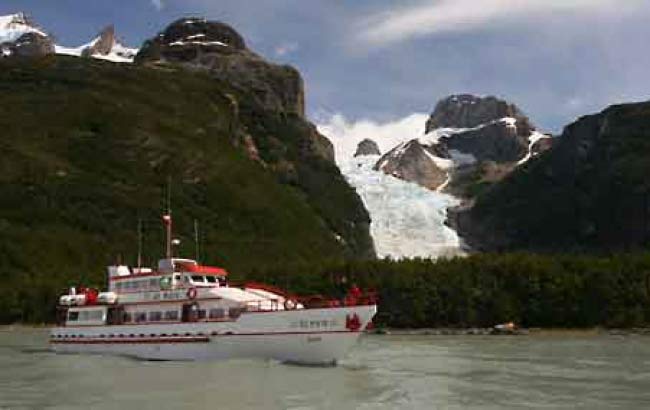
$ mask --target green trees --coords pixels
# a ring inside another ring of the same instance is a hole
[[[543,255],[524,253],[507,254],[479,254],[463,258],[444,259],[437,261],[419,259],[396,261],[386,260],[294,268],[288,268],[282,272],[267,272],[258,278],[301,292],[308,291],[330,292],[332,275],[345,275],[349,283],[356,282],[362,287],[377,289],[380,296],[377,324],[393,327],[484,327],[511,320],[526,327],[587,327],[598,326],[621,327],[644,326],[650,321],[650,254],[626,254],[601,257],[574,255]]]

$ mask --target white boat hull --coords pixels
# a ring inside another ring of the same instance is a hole
[[[151,360],[205,360],[235,358],[259,358],[306,364],[332,364],[343,358],[375,315],[376,305],[333,308],[247,313],[233,321],[96,326],[58,327],[51,330],[51,347],[55,352],[109,354],[124,355]],[[347,326],[346,318],[356,314],[360,325],[357,329]]]

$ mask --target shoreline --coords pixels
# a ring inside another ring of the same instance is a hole
[[[493,328],[426,328],[412,329],[384,328],[374,329],[367,332],[369,334],[376,335],[399,336],[524,336],[547,337],[568,336],[566,337],[623,336],[650,336],[650,327],[640,328],[607,328],[603,327],[581,328],[543,328],[535,327],[533,328],[519,328],[508,332],[497,331]]]
[[[524,328],[518,328],[512,331],[496,331],[492,328],[395,328],[385,327],[387,328],[375,328],[371,330],[367,330],[366,333],[371,335],[390,336],[534,336],[543,337],[550,336],[554,337],[561,336],[572,336],[576,337],[595,336],[650,336],[650,327],[618,328],[595,327],[587,328],[544,328],[540,327]],[[39,323],[41,324],[19,323],[12,324],[0,324],[0,332],[22,329],[28,329],[32,330],[47,329],[55,326],[55,324]]]

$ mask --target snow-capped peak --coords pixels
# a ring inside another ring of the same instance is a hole
[[[116,62],[131,63],[138,51],[138,49],[126,47],[116,39],[113,26],[109,26],[102,31],[99,36],[94,39],[90,42],[79,47],[71,48],[60,46],[56,46],[56,53],[59,54],[83,57],[91,57]]]
[[[45,37],[48,35],[40,29],[36,27],[24,13],[17,13],[9,15],[0,16],[0,43],[10,42],[14,42],[23,35],[27,33],[36,33]]]

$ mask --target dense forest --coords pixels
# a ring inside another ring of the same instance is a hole
[[[375,289],[379,295],[379,313],[374,322],[379,326],[414,328],[421,327],[483,327],[506,321],[513,321],[527,327],[631,327],[647,325],[650,321],[650,254],[630,254],[599,257],[572,255],[541,255],[517,253],[513,254],[484,254],[433,261],[422,259],[397,261],[387,260],[302,264],[270,269],[232,272],[232,279],[266,281],[301,294],[320,294],[326,296],[337,296],[337,278],[345,276],[349,284],[355,283],[364,288]],[[103,272],[99,266],[92,275],[69,272],[65,280],[55,274],[37,282],[29,275],[14,276],[5,286],[0,299],[0,321],[7,323],[16,321],[37,322],[52,322],[57,295],[63,285],[71,285],[79,281],[87,285],[103,286]]]

